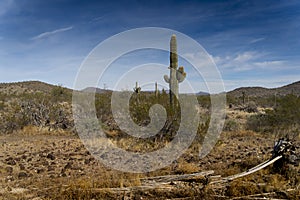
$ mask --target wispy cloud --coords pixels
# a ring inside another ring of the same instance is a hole
[[[90,20],[89,23],[91,23],[101,21],[106,18],[105,17],[104,15],[102,16],[96,17]]]
[[[235,56],[233,60],[234,61],[239,63],[243,63],[248,61],[251,60],[255,59],[255,58],[259,57],[259,54],[257,52],[249,51],[245,51],[247,52],[240,53]]]
[[[281,69],[283,65],[287,63],[286,61],[280,60],[275,60],[273,61],[268,61],[258,62],[254,62],[253,65],[263,69],[270,68],[274,69],[273,70],[277,68]]]
[[[261,37],[263,38],[256,38],[251,40],[250,43],[251,44],[259,42],[265,40],[265,38]]]
[[[278,69],[282,69],[284,65],[288,64],[287,61],[278,59],[276,60],[272,59],[268,59],[265,57],[269,54],[265,53],[262,53],[257,51],[244,51],[246,52],[237,53],[232,55],[228,55],[224,57],[218,56],[213,57],[214,60],[216,64],[224,70],[237,71],[235,72],[247,71],[255,69],[257,70],[260,69],[270,69],[274,70]]]
[[[49,32],[45,32],[31,38],[31,40],[35,40],[42,39],[46,38],[59,33],[71,30],[72,28],[73,30],[73,26],[68,26],[70,27],[67,27],[59,29],[54,30]]]

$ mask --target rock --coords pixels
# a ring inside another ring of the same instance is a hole
[[[23,164],[19,164],[20,171],[21,170],[25,170],[25,166]]]
[[[55,160],[55,158],[54,154],[50,153],[47,155],[47,157],[48,159]]]
[[[75,170],[82,171],[83,169],[79,166],[74,166],[70,169]]]
[[[27,173],[22,171],[23,172],[19,172],[18,177],[19,178],[24,178],[28,177],[28,174]]]
[[[35,172],[39,174],[45,171],[43,170],[45,169],[39,168],[34,170],[36,171]]]
[[[85,151],[83,155],[87,156],[92,154],[88,151]]]
[[[52,166],[48,166],[48,171],[54,171],[56,169]]]
[[[14,181],[14,177],[12,176],[7,176],[5,180],[8,182],[13,181]]]
[[[27,157],[24,153],[21,157],[21,159],[26,160]]]
[[[6,167],[5,169],[7,173],[11,174],[13,172],[13,168],[11,167]]]
[[[6,159],[5,158],[6,164],[11,165],[16,165],[16,161],[11,157],[10,157]]]
[[[72,164],[73,163],[69,162],[65,165],[64,169],[71,169],[72,168]]]
[[[90,162],[90,160],[89,159],[85,159],[84,162],[84,164],[89,164]]]
[[[49,166],[49,162],[46,160],[41,160],[41,164],[44,166]]]

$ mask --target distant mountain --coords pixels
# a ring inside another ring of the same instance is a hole
[[[252,97],[263,97],[274,96],[275,94],[278,96],[283,96],[289,94],[294,94],[300,96],[300,81],[280,87],[276,88],[272,88],[256,87],[244,87],[238,88],[232,91],[228,92],[227,91],[227,95],[230,95],[238,97],[242,96],[244,92],[247,96]]]
[[[196,93],[196,96],[204,96],[211,95],[209,93],[200,91],[201,92]]]
[[[59,87],[61,86],[57,86],[46,83],[39,81],[25,81],[23,82],[5,83],[0,83],[0,93],[11,94],[31,93],[36,92],[46,93],[50,94],[54,88]],[[63,88],[69,91],[71,91],[71,89],[65,88]]]
[[[238,97],[242,97],[244,91],[248,97],[265,97],[277,95],[278,96],[283,96],[289,94],[294,94],[300,96],[300,81],[276,88],[252,87],[243,87],[227,92],[227,95]],[[46,83],[39,81],[23,81],[25,82],[5,83],[0,83],[0,93],[11,94],[31,93],[35,92],[39,92],[46,93],[50,94],[54,88],[60,87],[62,86],[57,86]],[[82,90],[82,91],[86,92],[90,92],[102,94],[108,92],[113,92],[110,90],[106,90],[94,87],[88,87]],[[200,96],[209,95],[209,93],[199,91],[196,95]],[[64,88],[70,92],[72,92],[72,89]]]
[[[102,89],[95,87],[88,87],[80,91],[91,93],[103,94],[109,92],[111,92],[111,90]]]

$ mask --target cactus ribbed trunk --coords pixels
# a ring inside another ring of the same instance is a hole
[[[179,70],[178,67],[178,63],[177,46],[177,42],[176,35],[172,35],[170,42],[170,67],[169,65],[170,72],[170,76],[165,75],[164,78],[167,83],[169,83],[169,89],[170,103],[173,108],[174,106],[175,108],[178,97],[179,90],[179,86],[178,84],[184,80],[186,76],[186,74],[183,67],[179,67]]]
[[[155,97],[158,98],[158,92],[159,94],[158,89],[158,85],[156,81],[155,83]]]
[[[133,91],[136,93],[137,97],[136,95],[137,104],[139,104],[139,98],[141,90],[141,87],[138,86],[138,82],[136,82],[136,85],[133,89]]]

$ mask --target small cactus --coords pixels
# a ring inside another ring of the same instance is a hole
[[[136,85],[133,89],[134,92],[138,94],[141,92],[141,87],[138,86],[138,82],[136,82]]]
[[[176,35],[173,34],[170,41],[170,67],[169,65],[170,72],[170,76],[166,75],[164,76],[164,80],[168,83],[169,83],[170,102],[171,106],[175,106],[175,101],[174,94],[176,98],[178,98],[179,88],[179,83],[183,82],[186,76],[186,73],[183,66],[180,66],[178,69],[178,61],[177,48],[177,44]]]

